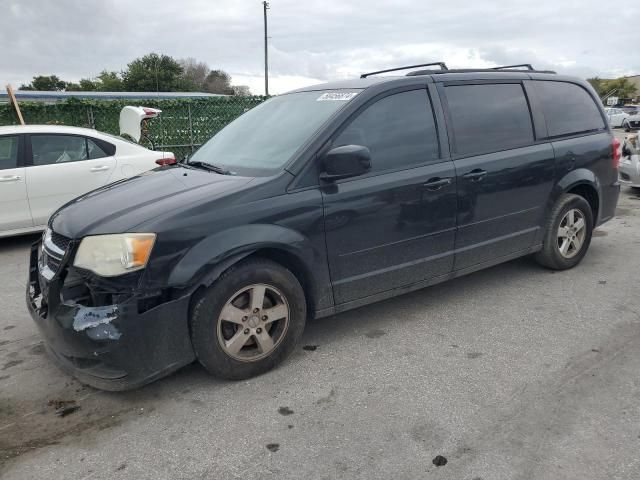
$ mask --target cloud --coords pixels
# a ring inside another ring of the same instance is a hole
[[[406,64],[444,60],[453,67],[481,67],[515,63],[532,63],[537,67],[585,77],[597,75],[603,77],[640,73],[640,58],[635,47],[627,48],[620,39],[637,37],[618,17],[603,10],[603,3],[594,1],[512,0],[508,3],[484,0],[469,2],[454,0],[442,3],[401,0],[354,0],[347,2],[335,0],[271,0],[269,13],[270,79],[273,94],[312,83],[354,76],[362,72]],[[0,42],[9,46],[0,59],[0,80],[16,84],[27,82],[35,74],[56,74],[67,81],[93,76],[105,69],[120,71],[133,59],[151,51],[169,54],[177,58],[194,57],[231,73],[236,84],[248,84],[256,94],[263,92],[263,23],[261,2],[244,0],[185,0],[178,2],[163,0],[104,0],[97,2],[78,0],[6,0],[0,20]],[[625,5],[625,19],[640,18],[640,3]]]

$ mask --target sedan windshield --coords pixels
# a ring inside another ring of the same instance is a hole
[[[359,92],[342,90],[315,91],[287,94],[270,99],[245,113],[224,128],[195,152],[189,159],[189,163],[206,163],[214,165],[232,173],[243,175],[267,175],[283,168],[296,152],[332,115],[349,102]]]

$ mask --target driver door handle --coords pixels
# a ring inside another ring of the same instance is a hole
[[[108,166],[95,166],[97,167],[93,167],[89,170],[92,172],[99,172],[109,170],[110,167]]]
[[[6,176],[0,177],[0,182],[11,182],[18,181],[22,178],[20,176],[16,175],[14,176]]]
[[[436,191],[452,183],[452,178],[442,178],[436,177],[431,179],[430,179],[425,183],[423,185],[426,189],[432,191]]]

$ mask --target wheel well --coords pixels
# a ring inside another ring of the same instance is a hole
[[[298,257],[284,250],[276,248],[264,248],[256,251],[246,258],[255,257],[266,258],[279,264],[291,271],[300,283],[304,291],[307,305],[307,315],[311,317],[315,309],[315,300],[313,297],[313,288],[311,276],[304,264]]]
[[[315,301],[312,288],[311,277],[303,263],[294,255],[286,251],[275,248],[264,248],[256,251],[249,255],[238,260],[239,262],[247,258],[257,257],[269,259],[283,266],[292,272],[301,284],[303,288],[307,305],[307,314],[310,318],[313,316]],[[207,285],[201,283],[196,290],[191,295],[190,303],[188,312],[189,318],[189,329],[191,329],[191,323],[190,321],[194,306],[197,302],[205,293],[207,289]],[[229,265],[229,268],[234,265]]]
[[[599,203],[599,199],[598,194],[595,188],[589,185],[585,184],[580,184],[570,189],[567,193],[578,195],[586,199],[591,207],[593,215],[593,221],[595,226],[598,216]]]

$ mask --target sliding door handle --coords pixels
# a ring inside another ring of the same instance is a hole
[[[436,177],[429,180],[422,185],[428,190],[433,191],[441,190],[440,189],[451,184],[453,179],[449,178],[444,178]]]
[[[477,182],[483,180],[486,175],[487,175],[487,171],[480,169],[475,169],[471,171],[463,175],[462,174],[463,178],[467,179],[473,182]]]
[[[92,172],[99,172],[109,170],[110,167],[108,166],[95,166],[97,167],[93,167],[89,170]]]

